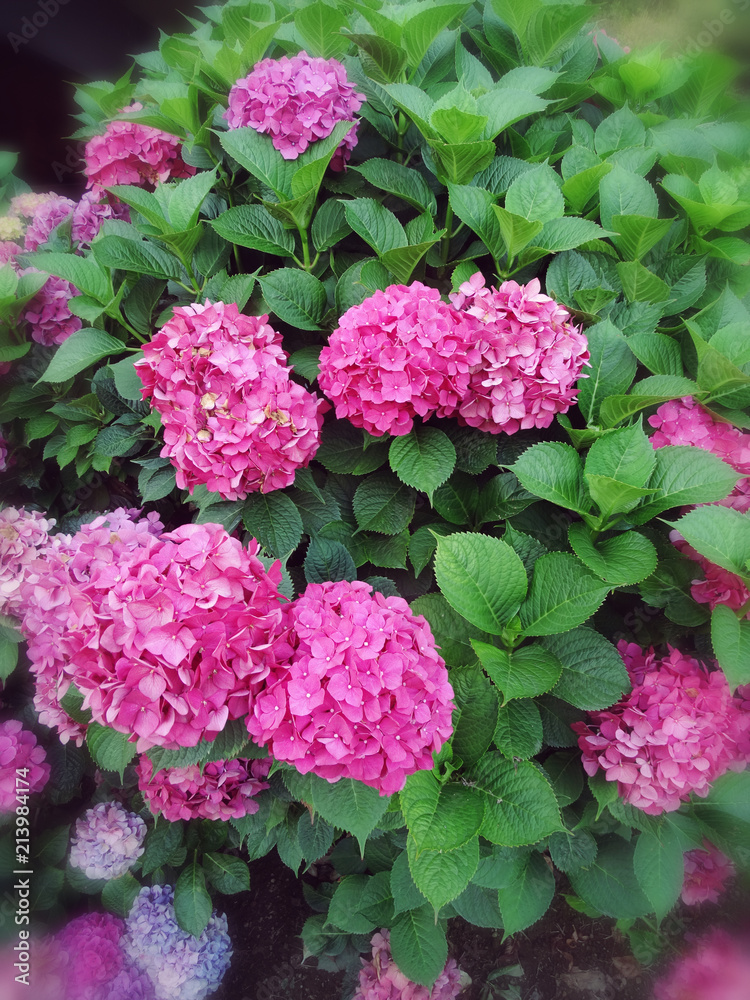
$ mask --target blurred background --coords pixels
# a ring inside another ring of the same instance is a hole
[[[78,125],[69,117],[74,109],[71,83],[115,79],[130,67],[131,55],[157,47],[160,30],[168,33],[191,29],[184,17],[198,12],[200,5],[178,0],[0,0],[0,93],[4,99],[0,121],[0,149],[20,150],[21,158],[17,172],[37,190],[53,189],[76,198],[82,189],[77,174],[78,144],[66,138]],[[634,48],[664,42],[666,52],[688,54],[714,47],[737,59],[744,67],[742,86],[750,92],[750,0],[604,0],[592,7],[592,17],[623,45]]]

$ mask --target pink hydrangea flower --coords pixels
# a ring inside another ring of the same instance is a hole
[[[140,124],[125,117],[109,122],[103,135],[94,136],[86,145],[84,156],[87,185],[99,196],[103,195],[107,187],[115,185],[133,185],[150,188],[156,187],[156,183],[193,176],[195,168],[184,163],[181,153],[182,147],[178,139],[156,128]],[[142,104],[136,103],[122,109],[121,114],[142,110]]]
[[[487,288],[481,274],[477,273],[450,296],[454,306],[479,321],[478,345],[481,352],[481,363],[472,369],[471,381],[458,410],[459,421],[491,433],[514,433],[520,429],[547,428],[557,413],[564,413],[575,402],[578,390],[574,386],[589,358],[587,338],[572,321],[566,308],[540,291],[539,279],[534,278],[525,286],[511,280],[504,282],[499,289]]]
[[[115,201],[113,205],[106,201],[100,201],[96,193],[88,190],[82,197],[73,210],[72,233],[72,238],[79,248],[89,246],[98,233],[104,221],[110,219],[119,219],[130,222],[129,208],[126,204]]]
[[[15,259],[16,255],[23,252],[23,248],[19,244],[12,240],[5,240],[0,243],[0,266],[10,263],[12,266],[15,265]]]
[[[357,123],[355,117],[365,99],[365,95],[357,93],[347,78],[344,66],[334,59],[314,58],[302,51],[293,57],[267,58],[256,64],[248,76],[237,81],[229,92],[229,107],[223,116],[231,129],[248,126],[263,134],[269,134],[276,149],[288,160],[295,159],[317,140],[329,136],[339,121],[352,121],[353,125],[336,151],[331,162],[331,170],[342,171],[357,141]]]
[[[412,614],[408,604],[399,597],[383,597],[364,581],[310,584],[291,607],[289,640],[294,652],[272,670],[246,721],[251,736],[262,745],[268,743],[273,758],[291,763],[303,774],[311,771],[332,783],[345,776],[357,779],[388,795],[400,790],[409,774],[433,766],[432,754],[451,736],[452,688],[426,619]]]
[[[61,344],[73,333],[82,328],[81,319],[71,313],[68,303],[78,292],[73,283],[51,274],[45,283],[23,310],[21,318],[29,324],[33,340],[46,346],[53,346]],[[21,271],[19,274],[38,273],[33,267]]]
[[[12,198],[10,204],[11,213],[27,219],[31,219],[43,204],[56,200],[60,197],[54,192],[38,193],[30,192],[26,192]]]
[[[155,513],[136,521],[139,511],[119,509],[96,518],[84,526],[73,536],[59,534],[51,536],[48,545],[39,550],[39,558],[27,563],[21,583],[20,605],[23,614],[22,629],[28,640],[28,655],[35,682],[34,704],[42,724],[57,729],[61,742],[66,743],[71,739],[81,746],[86,726],[76,722],[61,708],[60,703],[71,683],[72,663],[87,640],[93,636],[97,626],[92,610],[92,598],[88,589],[92,580],[103,581],[105,590],[118,571],[117,566],[132,550],[147,544],[148,537],[161,533],[163,527]],[[93,593],[98,602],[100,597],[94,587]]]
[[[59,966],[65,977],[66,990],[61,1000],[94,1000],[102,986],[119,974],[125,962],[125,954],[120,944],[125,927],[124,921],[109,913],[88,913],[69,922],[53,939],[58,949]]]
[[[382,929],[373,935],[371,942],[372,948],[372,960],[362,960],[363,966],[359,974],[359,986],[352,1000],[454,1000],[470,981],[457,965],[456,961],[450,957],[431,989],[414,983],[401,972],[391,956],[389,930]]]
[[[267,324],[268,316],[254,317],[242,315],[235,304],[222,303],[176,307],[173,316],[144,348],[144,358],[135,364],[144,386],[143,397],[150,399],[162,418],[164,445],[161,454],[168,457],[177,470],[177,486],[191,492],[197,483],[229,500],[244,499],[250,492],[269,492],[292,484],[297,469],[307,465],[318,447],[326,403],[291,380],[279,334]]]
[[[670,445],[693,446],[712,452],[742,475],[730,496],[716,503],[746,513],[750,508],[750,435],[708,413],[691,396],[663,403],[648,421],[655,430],[650,439],[654,449]],[[703,572],[703,578],[692,581],[691,594],[695,602],[708,604],[711,610],[721,603],[737,611],[750,601],[750,593],[741,578],[707,560],[696,551],[675,531],[670,534],[671,539],[684,555],[698,563]]]
[[[734,864],[710,842],[704,839],[703,849],[690,850],[684,854],[684,879],[681,894],[682,901],[687,905],[695,905],[706,901],[717,902],[727,880],[735,874]]]
[[[259,805],[254,799],[261,791],[270,787],[264,779],[270,770],[270,760],[249,760],[245,759],[223,760],[206,763],[202,770],[198,765],[170,768],[153,773],[153,765],[147,756],[142,755],[136,768],[140,789],[150,810],[156,815],[161,814],[170,822],[200,818],[226,821],[253,814],[258,811]]]
[[[670,647],[668,655],[659,659],[652,648],[647,651],[623,641],[618,646],[633,684],[632,691],[610,710],[587,713],[590,721],[573,723],[583,755],[583,767],[590,776],[603,768],[607,781],[617,781],[620,798],[650,815],[676,810],[693,793],[705,798],[713,780],[729,769],[742,770],[750,758],[750,706],[739,697],[733,698],[723,671],[706,669],[700,662]]]
[[[470,373],[482,360],[476,345],[479,335],[477,322],[443,302],[438,291],[415,280],[410,286],[392,285],[347,310],[320,355],[319,386],[334,403],[337,418],[343,418],[375,435],[405,435],[412,429],[414,417],[450,416],[455,414],[469,386]]]
[[[33,794],[42,790],[48,781],[51,768],[46,762],[46,757],[43,747],[39,746],[33,732],[23,728],[21,721],[12,719],[0,724],[0,812],[12,812],[18,804],[16,797],[18,793]],[[25,783],[17,788],[17,776]]]
[[[69,860],[71,865],[83,871],[89,879],[114,879],[126,873],[144,852],[143,842],[147,831],[146,823],[141,817],[114,802],[101,802],[88,810],[77,820],[71,842]]]
[[[23,249],[27,252],[35,251],[46,242],[54,229],[72,215],[77,204],[70,199],[60,196],[55,198],[48,198],[37,207],[26,230]]]
[[[747,1000],[750,987],[750,940],[732,936],[723,929],[715,928],[699,939],[690,941],[690,949],[674,962],[665,975],[658,979],[654,986],[654,1000]]]
[[[8,507],[0,511],[0,614],[22,617],[23,603],[21,597],[21,586],[30,563],[37,558],[39,551],[47,545],[50,532],[56,521],[48,519],[39,512]],[[2,451],[2,439],[0,439],[0,458]]]
[[[143,545],[121,554],[114,563],[93,562],[80,607],[73,606],[74,617],[84,629],[84,640],[68,667],[95,721],[136,737],[139,753],[155,746],[177,749],[215,738],[229,720],[246,714],[263,682],[280,657],[286,657],[285,614],[277,588],[282,575],[278,562],[267,572],[257,556],[258,543],[253,539],[246,549],[219,524],[188,524],[160,537],[145,535]]]

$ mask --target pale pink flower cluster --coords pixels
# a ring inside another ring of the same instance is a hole
[[[714,845],[704,838],[703,849],[694,849],[684,853],[684,878],[681,894],[682,901],[689,906],[707,902],[717,902],[727,880],[735,874],[734,864]]]
[[[35,511],[27,511],[23,508],[8,507],[0,511],[0,614],[20,617],[22,613],[21,585],[30,563],[37,558],[38,552],[48,544],[49,533],[56,522]],[[0,439],[0,451],[3,446]]]
[[[87,143],[84,155],[87,186],[100,196],[104,194],[107,187],[117,185],[133,185],[152,188],[158,183],[193,176],[195,168],[184,163],[181,153],[183,147],[176,137],[160,130],[125,118],[121,118],[110,122],[107,126],[104,134],[95,136]],[[143,110],[139,102],[122,109],[121,114]]]
[[[259,807],[255,798],[261,791],[270,787],[264,779],[270,770],[271,760],[249,760],[245,759],[221,760],[204,764],[202,770],[199,765],[169,768],[152,774],[153,766],[147,755],[142,755],[136,769],[140,789],[149,808],[156,815],[161,814],[170,822],[200,818],[215,820],[237,819],[257,812]]]
[[[71,842],[69,860],[71,865],[83,871],[89,879],[115,879],[127,872],[144,852],[143,842],[147,831],[145,821],[135,813],[126,810],[116,802],[101,802],[88,810],[77,820]]]
[[[47,202],[55,200],[60,196],[53,192],[38,193],[30,192],[26,192],[12,198],[10,204],[11,214],[23,218],[32,219],[38,210]]]
[[[168,457],[177,470],[177,486],[190,491],[199,484],[229,500],[244,499],[250,492],[269,492],[292,484],[297,469],[307,465],[318,447],[326,403],[291,380],[279,334],[266,323],[268,318],[242,315],[235,304],[220,303],[177,307],[172,317],[143,349],[145,355],[135,366],[144,385],[143,394],[162,417],[164,444],[161,454]]]
[[[14,811],[18,804],[17,793],[33,794],[42,790],[48,781],[51,768],[46,762],[46,757],[43,747],[39,746],[33,732],[23,728],[21,721],[13,719],[0,723],[0,813]]]
[[[67,197],[57,196],[46,200],[36,209],[27,227],[24,240],[24,251],[29,252],[35,251],[46,242],[53,230],[72,215],[77,204]]]
[[[665,974],[654,985],[654,1000],[746,1000],[750,994],[750,939],[733,936],[723,929],[715,928],[699,939],[691,942],[690,950],[677,959]]]
[[[622,641],[618,647],[633,684],[632,691],[610,710],[587,713],[590,721],[573,723],[583,755],[583,768],[592,776],[603,768],[607,781],[617,781],[620,798],[650,815],[676,810],[693,793],[705,798],[711,782],[729,769],[742,770],[750,758],[750,705],[739,697],[733,698],[725,676],[720,670],[707,670],[700,662],[670,647],[668,655],[659,659],[652,648],[645,653],[639,646]]]
[[[92,566],[85,611],[94,624],[72,664],[73,678],[96,722],[137,737],[139,753],[157,745],[174,750],[214,738],[229,720],[245,714],[280,653],[288,649],[284,642],[284,613],[277,587],[282,575],[278,563],[268,573],[257,557],[258,543],[252,540],[246,549],[219,524],[188,524],[160,537],[147,536],[145,545],[121,554],[114,565]]]
[[[578,390],[574,386],[589,358],[587,340],[565,307],[541,292],[539,280],[535,278],[523,286],[509,279],[499,289],[487,288],[481,274],[477,273],[449,297],[455,307],[479,321],[477,341],[481,354],[481,364],[472,369],[471,382],[458,410],[460,422],[493,433],[513,433],[521,429],[549,427],[556,413],[564,413],[575,402]]]
[[[713,453],[743,476],[728,497],[716,503],[746,513],[750,508],[750,435],[708,413],[691,396],[663,403],[648,421],[655,430],[650,439],[654,449],[669,445],[694,446]],[[682,553],[698,563],[703,572],[703,578],[692,581],[691,594],[695,602],[708,604],[711,610],[722,603],[736,612],[750,601],[750,592],[740,577],[708,561],[684,541],[678,532],[671,532],[670,538]]]
[[[223,116],[231,129],[248,126],[272,138],[274,148],[287,160],[296,159],[312,143],[331,134],[336,124],[341,121],[353,121],[353,126],[336,151],[330,165],[333,171],[343,170],[357,141],[357,123],[355,116],[365,100],[365,95],[357,93],[347,78],[344,66],[335,59],[314,58],[303,51],[292,57],[268,58],[258,62],[248,76],[237,81],[229,92],[229,107]]]
[[[392,285],[347,310],[320,355],[319,386],[334,403],[337,418],[344,418],[374,435],[406,435],[412,429],[414,417],[455,416],[468,390],[471,374],[481,363],[478,322],[442,301],[438,290],[414,281],[410,286]]]
[[[148,538],[161,532],[162,526],[155,513],[137,521],[138,511],[119,509],[93,519],[72,536],[61,534],[51,536],[47,546],[39,549],[39,557],[27,563],[21,585],[22,628],[28,640],[28,655],[35,680],[34,705],[43,724],[56,729],[63,744],[72,739],[81,746],[86,726],[76,722],[61,708],[60,702],[70,686],[75,658],[97,627],[91,605],[99,605],[106,597],[109,582],[118,575],[118,563],[136,548],[146,545]],[[97,593],[91,582],[93,578],[103,589],[103,593]]]
[[[343,777],[355,778],[389,795],[402,789],[408,774],[433,766],[432,756],[451,735],[452,690],[445,665],[437,651],[429,626],[422,616],[414,616],[405,600],[376,593],[367,583],[340,581],[309,585],[291,607],[289,640],[294,652],[272,670],[246,721],[250,735],[278,760],[289,762],[303,774],[311,771],[332,783]]]
[[[431,989],[413,982],[403,974],[393,960],[390,949],[390,937],[388,929],[382,929],[373,935],[371,942],[372,948],[372,959],[366,961],[362,958],[363,966],[359,974],[359,986],[352,1000],[454,1000],[468,983],[468,979],[462,972],[453,958],[449,958],[444,968]]]

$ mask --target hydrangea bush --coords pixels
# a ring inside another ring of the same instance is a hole
[[[116,982],[85,985],[125,997],[206,996],[218,986],[232,952],[226,924],[214,914],[212,895],[247,890],[250,862],[274,850],[293,871],[355,848],[364,865],[335,882],[301,932],[308,954],[361,969],[359,996],[454,996],[461,985],[445,933],[454,916],[513,935],[541,919],[559,888],[576,908],[632,923],[717,896],[726,877],[748,868],[750,721],[750,370],[747,342],[750,247],[750,132],[726,62],[707,51],[689,60],[623,47],[591,25],[584,4],[475,0],[274,3],[236,1],[208,8],[116,82],[80,86],[77,138],[85,144],[80,200],[26,190],[10,154],[0,157],[0,493],[0,673],[3,683],[3,804],[18,809],[4,769],[28,760],[30,803],[79,804],[77,830],[52,826],[46,860],[49,908],[64,889],[97,896],[118,925],[96,926],[117,952]]]

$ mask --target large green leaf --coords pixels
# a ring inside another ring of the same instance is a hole
[[[602,604],[610,588],[573,556],[562,552],[550,552],[540,557],[535,564],[529,596],[521,607],[520,613],[524,634],[528,636],[547,636],[568,631],[586,621]]]
[[[452,746],[455,755],[461,758],[466,766],[471,766],[480,760],[492,741],[497,722],[498,712],[498,700],[496,692],[482,671],[477,665],[451,670],[450,675],[457,707],[453,714],[453,729]]]
[[[477,868],[479,860],[479,849],[478,836],[474,837],[462,846],[449,850],[425,850],[417,852],[415,841],[410,835],[407,841],[407,851],[410,869],[416,886],[432,905],[436,914],[441,908],[463,892]]]
[[[727,606],[719,604],[713,609],[711,621],[711,637],[715,655],[733,691],[738,686],[750,683],[750,625],[747,621],[738,619],[737,615]]]
[[[225,239],[235,244],[262,252],[283,256],[290,256],[295,250],[294,238],[291,232],[262,205],[242,205],[230,209],[211,221],[211,226]]]
[[[403,974],[412,981],[431,988],[444,966],[447,958],[447,945],[444,928],[441,923],[436,922],[432,906],[427,904],[419,908],[410,910],[398,916],[390,929],[390,944],[394,961]]]
[[[475,793],[483,798],[485,805],[485,817],[479,833],[492,843],[504,846],[521,846],[537,842],[561,827],[559,809],[554,792],[544,775],[530,761],[510,761],[498,750],[484,755],[477,765],[470,769],[468,778]]]
[[[734,574],[750,576],[750,514],[744,514],[737,510],[718,505],[696,507],[671,524],[695,550],[711,562]]]
[[[569,541],[574,552],[587,567],[604,581],[614,586],[626,586],[638,583],[650,576],[656,570],[658,558],[656,549],[652,542],[636,532],[630,531],[595,541],[589,528],[580,521],[569,526]]]
[[[590,866],[569,871],[568,876],[575,891],[584,901],[600,912],[616,918],[627,919],[643,916],[651,911],[651,904],[639,886],[634,869],[634,846],[619,837],[611,835],[600,838],[597,856]]]
[[[667,446],[656,449],[656,466],[647,486],[654,496],[629,514],[629,519],[636,524],[642,524],[665,511],[678,506],[706,503],[725,498],[731,491],[739,478],[738,474],[716,456],[705,450],[688,446]]]
[[[509,759],[528,759],[536,755],[542,749],[543,733],[542,724],[538,708],[532,699],[516,699],[500,707],[493,740],[498,749]]]
[[[476,662],[476,656],[471,644],[474,639],[490,640],[489,634],[475,627],[451,607],[442,595],[437,593],[430,593],[413,601],[411,607],[414,614],[423,615],[429,623],[437,644],[449,666],[456,667]],[[413,556],[414,535],[410,549]],[[433,550],[437,543],[435,539]]]
[[[578,400],[578,405],[589,426],[599,423],[599,413],[603,402],[611,395],[624,392],[630,385],[636,373],[636,360],[621,332],[610,321],[605,320],[588,329],[586,333],[589,346],[591,367],[586,369],[588,378],[580,381]]]
[[[481,825],[484,815],[484,804],[461,783],[440,784],[432,772],[422,770],[409,776],[398,798],[417,855],[424,851],[449,851],[463,846],[475,837]]]
[[[400,198],[417,210],[427,211],[434,215],[436,211],[436,198],[421,173],[412,168],[406,167],[394,161],[378,158],[373,158],[350,169],[362,174],[369,183]]]
[[[300,33],[305,44],[305,48],[309,55],[326,59],[339,58],[346,53],[349,47],[349,41],[340,34],[340,29],[349,26],[346,17],[342,11],[333,6],[320,2],[304,5],[295,11],[294,23],[296,30]]]
[[[414,511],[415,497],[412,489],[387,472],[379,472],[369,476],[357,487],[353,500],[354,514],[359,530],[374,531],[389,535],[399,534],[410,522]]]
[[[60,344],[40,380],[48,382],[64,382],[103,358],[121,353],[127,349],[121,341],[102,330],[88,327],[75,332]]]
[[[180,928],[197,938],[203,933],[211,917],[212,911],[212,903],[205,884],[205,878],[203,870],[197,862],[193,862],[186,867],[180,875],[175,886],[174,901],[175,917]]]
[[[510,467],[526,490],[562,507],[584,513],[590,509],[590,503],[583,477],[583,469],[577,452],[572,446],[555,442],[542,442],[527,449]]]
[[[493,682],[503,693],[504,703],[517,698],[531,698],[549,691],[559,680],[562,670],[562,665],[553,654],[538,644],[524,646],[511,653],[490,644],[477,640],[472,640],[472,644],[485,670]]]
[[[563,666],[562,676],[553,690],[554,695],[581,709],[592,710],[608,708],[617,702],[623,693],[631,688],[628,673],[616,648],[602,636],[593,630],[585,627],[580,627],[565,634],[545,637],[543,646],[552,653]]]
[[[292,501],[283,492],[275,491],[268,494],[256,494],[248,497],[243,507],[242,516],[245,528],[274,556],[283,557],[295,549],[301,540],[303,528],[301,517]]]
[[[92,721],[88,726],[86,732],[86,741],[93,759],[102,770],[115,771],[122,777],[124,770],[135,754],[135,743],[129,742],[129,734],[121,733]]]
[[[396,437],[390,446],[389,457],[391,468],[401,481],[414,488],[426,492],[431,499],[434,490],[445,482],[453,472],[456,462],[455,448],[446,434],[435,428],[420,425],[414,427],[409,434]]]
[[[504,937],[509,936],[528,927],[542,917],[551,904],[555,889],[555,879],[543,856],[535,851],[528,855],[520,871],[510,885],[498,890],[499,905],[503,921]]]
[[[318,330],[327,308],[326,290],[322,282],[311,274],[295,268],[281,268],[259,278],[264,297],[270,310],[283,321],[298,329],[307,330]]]
[[[662,920],[667,913],[677,903],[683,884],[684,874],[683,851],[681,839],[676,830],[665,824],[656,831],[644,831],[638,836],[633,857],[634,870],[640,886],[656,914],[658,920]]]

